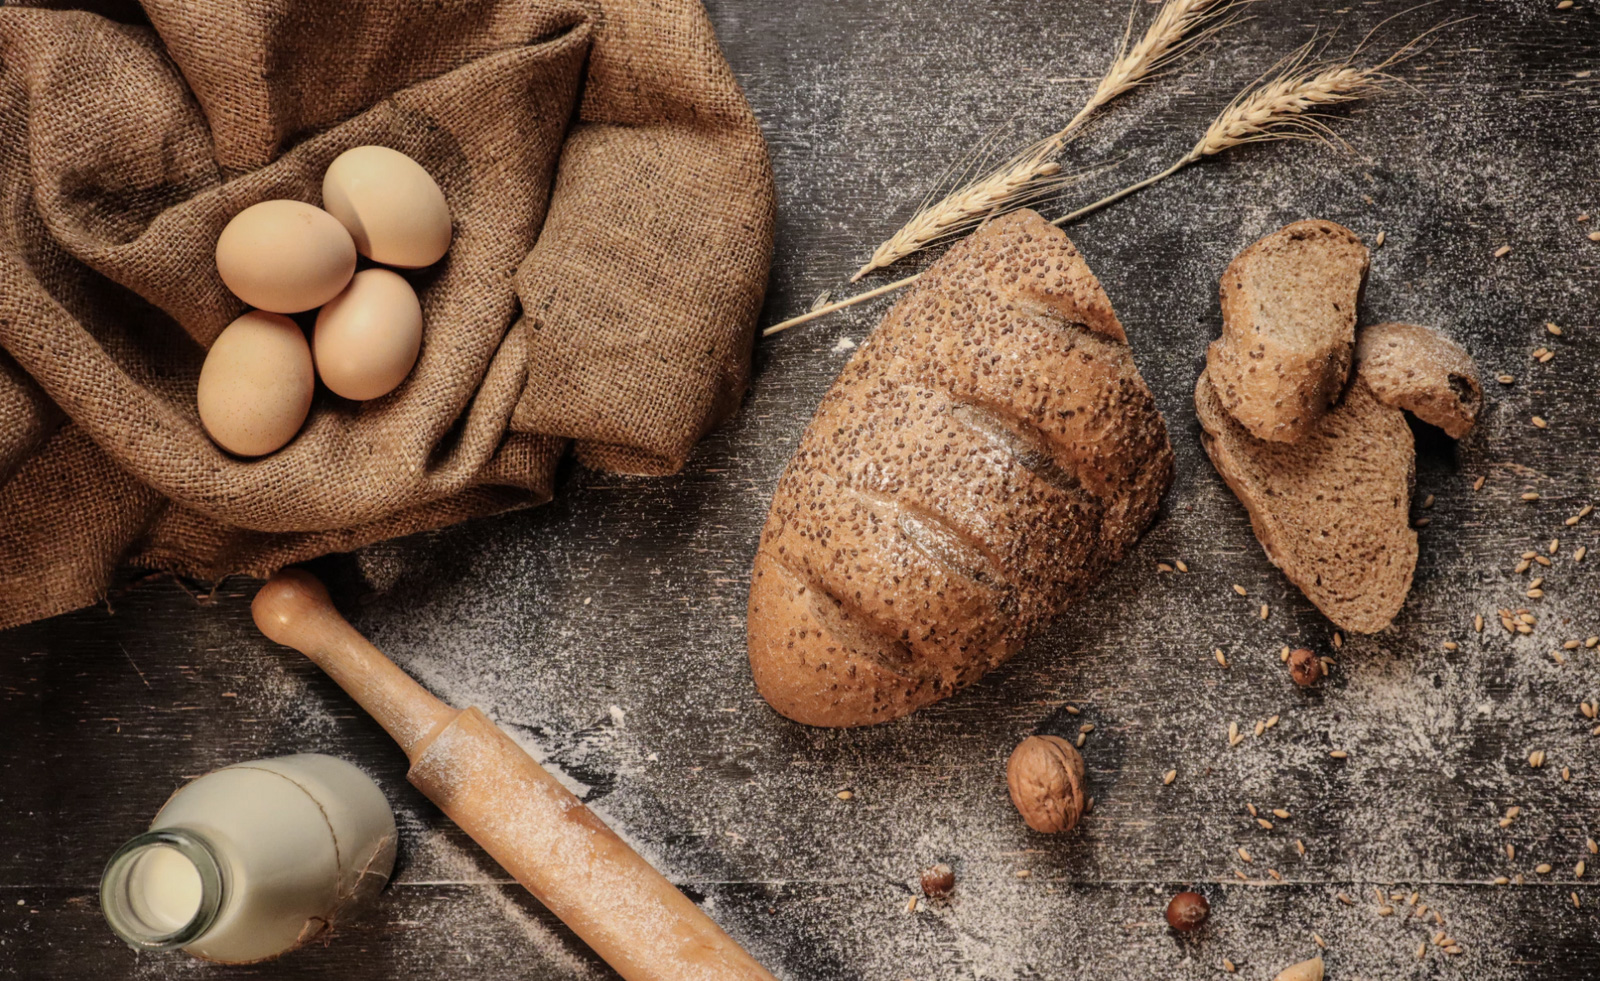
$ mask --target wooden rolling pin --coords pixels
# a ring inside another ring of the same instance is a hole
[[[628,981],[776,981],[771,974],[475,707],[459,711],[436,699],[388,659],[337,613],[323,584],[304,570],[289,569],[276,574],[258,593],[251,607],[256,624],[269,639],[304,652],[345,690],[401,745],[412,763],[407,777],[520,883]]]

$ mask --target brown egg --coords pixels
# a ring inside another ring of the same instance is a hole
[[[253,205],[237,214],[223,230],[216,247],[216,266],[225,284],[239,298],[254,307],[277,313],[295,313],[313,309],[333,298],[348,284],[356,266],[356,248],[343,224],[320,208],[296,200],[270,200]]]
[[[404,380],[417,360],[422,337],[423,321],[419,300],[407,281],[389,269],[371,268],[358,273],[347,288],[319,311],[314,332],[313,346],[316,368],[324,384],[337,395],[356,400],[374,399],[390,392]]]
[[[311,404],[315,382],[311,353],[301,328],[287,317],[264,311],[250,311],[229,324],[216,339],[208,353],[199,377],[197,399],[201,421],[212,439],[224,449],[242,456],[258,456],[273,452],[289,442],[304,423]]]
[[[346,227],[360,253],[378,263],[404,268],[419,268],[437,262],[450,247],[452,233],[450,212],[442,191],[432,177],[410,157],[384,146],[363,146],[348,150],[335,159],[325,173],[322,187],[324,207]]]

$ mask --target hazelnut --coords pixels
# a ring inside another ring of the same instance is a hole
[[[1054,833],[1072,829],[1085,809],[1084,765],[1080,755],[1070,742],[1055,736],[1030,736],[1019,744],[1012,753],[1007,764],[1007,780],[1011,798],[1019,813],[1030,828],[1045,833]]]
[[[939,863],[924,870],[921,876],[921,887],[925,896],[932,899],[941,899],[949,896],[953,890],[955,882],[953,871],[947,864]]]
[[[1288,663],[1290,674],[1295,683],[1302,687],[1312,687],[1324,676],[1324,668],[1319,658],[1308,649],[1301,648],[1291,652]]]
[[[1180,932],[1189,932],[1198,928],[1205,920],[1209,913],[1209,903],[1201,894],[1187,891],[1179,893],[1172,898],[1166,910],[1165,917],[1170,927]]]

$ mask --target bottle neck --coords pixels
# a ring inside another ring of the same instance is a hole
[[[184,828],[165,828],[140,834],[123,845],[110,859],[100,881],[101,910],[113,931],[133,948],[150,950],[167,950],[183,947],[199,939],[213,924],[222,905],[226,885],[215,849],[203,836]]]

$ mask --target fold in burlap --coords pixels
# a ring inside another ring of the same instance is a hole
[[[655,475],[677,470],[696,441],[735,408],[747,381],[750,347],[770,259],[774,200],[765,144],[695,0],[148,0],[144,1],[0,8],[0,628],[94,602],[122,561],[212,580],[235,571],[260,575],[292,561],[548,499],[556,463],[570,442],[588,466]],[[213,262],[215,239],[232,215],[256,201],[286,197],[319,203],[322,171],[344,149],[375,142],[412,155],[438,180],[452,208],[456,236],[445,260],[410,276],[424,305],[425,339],[416,369],[394,394],[360,404],[319,391],[306,427],[283,451],[252,462],[221,453],[199,427],[194,391],[207,344],[245,307],[223,287]]]

